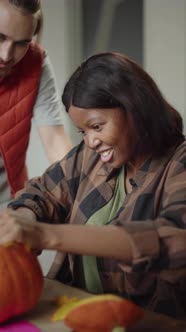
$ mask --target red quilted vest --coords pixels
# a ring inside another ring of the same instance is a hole
[[[27,149],[29,141],[32,114],[33,108],[37,94],[41,74],[43,58],[43,52],[37,44],[32,42],[25,56],[19,63],[14,66],[11,74],[0,83],[0,151],[3,158],[12,195],[24,186],[25,180],[27,180],[27,171],[25,163]]]

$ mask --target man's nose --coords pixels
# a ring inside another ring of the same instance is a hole
[[[4,41],[2,45],[1,43],[0,50],[0,57],[3,62],[5,62],[5,63],[10,61],[13,57],[13,46],[10,42],[6,41],[5,42]]]

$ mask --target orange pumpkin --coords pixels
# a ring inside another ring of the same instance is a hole
[[[21,314],[26,312],[34,306],[37,302],[40,296],[43,286],[43,278],[41,269],[38,261],[35,255],[29,250],[22,245],[18,244],[13,244],[7,247],[3,246],[0,246],[0,322],[3,322],[10,318]]]
[[[110,331],[117,327],[128,327],[134,324],[138,320],[142,318],[144,314],[143,310],[132,302],[115,295],[108,294],[106,295],[99,295],[91,297],[78,301],[73,304],[69,304],[64,310],[62,317],[65,324],[77,332],[99,331],[106,332]]]

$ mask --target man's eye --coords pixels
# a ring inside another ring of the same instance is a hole
[[[25,41],[21,42],[20,40],[20,42],[16,42],[16,45],[20,47],[27,47],[29,44],[29,42]]]

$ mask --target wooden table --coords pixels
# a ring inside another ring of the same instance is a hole
[[[65,295],[69,297],[73,297],[84,298],[91,295],[85,292],[75,288],[70,287],[53,280],[46,279],[43,292],[40,300],[37,306],[29,313],[20,318],[27,320],[31,322],[36,326],[41,329],[42,332],[70,332],[70,329],[64,325],[62,321],[54,322],[50,319],[55,311],[56,311],[57,307],[54,303],[54,299],[61,295]],[[165,316],[154,314],[155,313],[146,312],[143,320],[131,328],[126,330],[129,332],[186,332],[186,322],[173,320]]]
[[[69,297],[73,297],[84,298],[91,295],[85,292],[80,290],[63,284],[55,280],[45,279],[44,288],[39,302],[35,308],[30,312],[24,316],[22,318],[31,322],[39,328],[40,328],[42,332],[69,332],[72,330],[64,325],[62,321],[58,321],[56,322],[52,321],[52,316],[58,307],[55,305],[54,301],[58,296],[62,296],[64,295]]]

